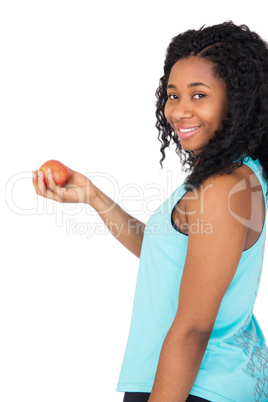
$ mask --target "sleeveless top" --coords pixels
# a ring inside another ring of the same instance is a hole
[[[249,166],[260,182],[265,200],[265,219],[261,234],[253,246],[243,252],[233,279],[223,299],[197,376],[190,394],[215,402],[268,402],[268,350],[263,333],[253,313],[253,308],[258,290],[264,257],[267,201],[267,180],[259,161],[247,156],[243,163]],[[188,236],[176,231],[171,222],[171,214],[174,207],[187,191],[184,182],[152,215],[145,226],[130,329],[129,335],[117,388],[118,392],[151,392],[158,364],[161,347],[175,317],[178,305],[179,289],[187,251]]]

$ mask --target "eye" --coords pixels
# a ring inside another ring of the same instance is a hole
[[[177,95],[171,94],[166,96],[168,96],[168,99],[173,100],[178,99]]]
[[[198,93],[193,96],[195,99],[201,99],[207,95],[204,94]]]

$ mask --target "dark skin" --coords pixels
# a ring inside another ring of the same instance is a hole
[[[217,176],[205,180],[199,190],[187,192],[174,211],[173,217],[178,226],[185,222],[184,230],[188,235],[188,247],[179,294],[178,310],[173,323],[163,343],[154,384],[149,402],[185,402],[195,381],[214,325],[221,302],[234,276],[243,251],[254,244],[260,234],[264,218],[264,201],[261,191],[256,192],[260,208],[252,208],[252,196],[260,187],[253,188],[250,184],[251,169],[244,165],[231,175]],[[171,71],[168,85],[172,85],[168,90],[169,99],[166,106],[165,115],[180,136],[180,128],[184,131],[191,128],[199,127],[195,134],[180,141],[183,148],[197,153],[204,148],[219,127],[228,110],[228,99],[224,81],[214,76],[210,63],[197,58],[192,58],[177,62]],[[193,230],[201,220],[212,228],[212,233]],[[252,216],[259,221],[260,225],[257,231],[249,227]],[[193,83],[203,83],[204,85],[190,85]],[[241,191],[232,192],[239,187]],[[244,190],[244,178],[247,185]]]
[[[164,341],[153,387],[149,402],[185,402],[191,390],[200,367],[217,315],[222,300],[234,276],[243,251],[253,245],[258,238],[262,228],[264,217],[264,201],[258,182],[254,188],[251,184],[252,169],[244,165],[230,175],[211,177],[204,182],[200,189],[186,193],[173,213],[174,220],[178,226],[185,224],[183,229],[188,235],[188,247],[179,294],[178,309],[172,325]],[[185,138],[180,139],[183,148],[197,153],[206,146],[220,125],[228,110],[228,98],[224,81],[213,75],[212,65],[198,58],[190,58],[178,62],[171,71],[168,84],[173,86],[167,89],[169,98],[165,111],[166,117],[178,134]],[[33,184],[38,195],[60,202],[81,202],[90,204],[100,215],[117,239],[134,254],[139,257],[143,238],[144,224],[128,214],[84,176],[72,170],[70,179],[64,188],[57,186],[51,176],[49,180],[50,190],[46,188],[42,171],[38,176],[36,170],[33,175]],[[212,225],[212,233],[191,230],[201,221]],[[130,231],[127,223],[131,221],[135,223]],[[232,194],[234,188],[242,189]],[[259,225],[254,227],[253,223],[258,221]],[[242,187],[245,179],[246,186]],[[191,130],[191,136],[187,137]]]
[[[193,151],[196,155],[207,145],[210,139],[214,136],[215,131],[220,127],[222,120],[227,116],[229,104],[225,81],[215,76],[213,72],[213,64],[198,57],[191,57],[186,59],[182,59],[175,63],[170,72],[167,88],[168,99],[165,106],[165,116],[179,137],[182,147],[186,150]],[[186,133],[181,133],[181,130],[189,129],[198,127],[198,130],[188,138],[180,138]]]

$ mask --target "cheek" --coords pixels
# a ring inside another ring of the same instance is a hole
[[[220,126],[222,122],[222,121],[226,116],[226,110],[223,104],[215,105],[216,104],[212,105],[203,113],[203,117],[206,122],[210,122],[211,126],[213,130],[217,130]]]

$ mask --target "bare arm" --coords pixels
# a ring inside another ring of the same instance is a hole
[[[188,215],[189,235],[187,253],[180,287],[177,313],[163,344],[154,384],[149,402],[185,402],[192,388],[199,370],[218,312],[222,300],[235,274],[243,250],[248,228],[237,221],[232,215],[228,207],[228,195],[237,181],[231,177],[226,176],[215,180],[206,194],[206,201],[202,212],[200,203],[201,195],[194,200],[189,201],[187,211],[191,213]],[[241,215],[248,216],[250,205],[250,193],[239,192],[233,199],[233,207],[240,210]],[[210,224],[213,229],[212,233],[197,233],[190,229],[201,219]]]
[[[145,225],[125,211],[92,183],[87,177],[70,169],[71,173],[71,177],[64,187],[56,186],[52,176],[49,180],[49,185],[50,189],[47,188],[44,181],[44,175],[42,171],[37,171],[33,172],[33,184],[38,195],[63,203],[87,203],[96,210],[113,235],[129,250],[138,257],[140,256],[143,234]]]
[[[95,187],[96,195],[94,199],[90,204],[98,213],[108,228],[115,237],[119,241],[129,250],[138,257],[140,257],[141,248],[143,237],[144,230],[145,224],[130,215],[111,199],[99,189]]]

